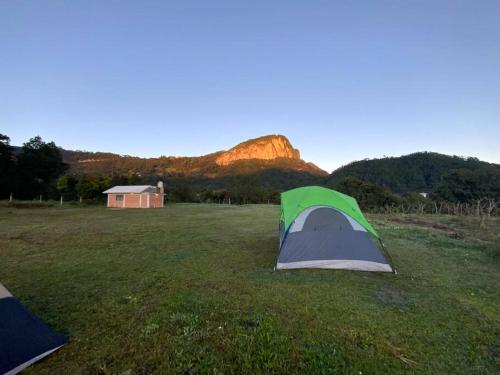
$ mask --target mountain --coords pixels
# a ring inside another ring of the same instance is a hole
[[[239,144],[228,151],[223,153],[216,158],[216,164],[224,166],[240,160],[258,159],[263,160],[271,160],[281,158],[287,158],[300,160],[300,152],[296,149],[294,149],[287,138],[282,135],[269,135],[247,141]]]
[[[268,135],[254,139],[251,139],[239,144],[227,151],[220,151],[207,155],[195,157],[182,157],[164,156],[156,158],[144,158],[110,153],[62,150],[63,160],[70,165],[69,173],[103,174],[112,176],[117,175],[137,175],[146,181],[160,178],[164,179],[181,180],[197,187],[218,188],[224,186],[231,177],[239,175],[251,175],[257,177],[264,186],[276,188],[289,188],[306,184],[319,184],[328,173],[311,163],[307,163],[300,158],[300,152],[292,146],[288,139],[282,135]]]
[[[471,157],[467,158],[456,156],[451,156],[430,152],[419,152],[399,157],[392,157],[377,159],[369,159],[353,162],[336,170],[326,178],[325,184],[334,187],[347,178],[357,178],[386,188],[396,193],[421,192],[431,193],[443,188],[445,184],[448,188],[451,184],[462,185],[461,189],[467,189],[481,195],[483,190],[486,197],[500,188],[500,165],[485,162]]]

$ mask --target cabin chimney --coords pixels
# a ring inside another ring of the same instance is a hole
[[[164,186],[162,181],[158,181],[157,185],[158,191],[158,193],[162,195],[163,197],[164,191]]]

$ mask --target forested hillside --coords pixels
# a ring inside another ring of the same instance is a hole
[[[393,157],[378,159],[369,159],[353,162],[334,171],[326,180],[326,184],[333,187],[337,186],[347,178],[355,178],[387,189],[395,193],[402,194],[414,192],[434,193],[447,200],[454,201],[466,201],[486,197],[500,197],[500,165],[488,163],[474,158],[464,158],[456,156],[451,156],[430,152],[420,152],[399,157]]]

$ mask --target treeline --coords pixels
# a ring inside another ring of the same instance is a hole
[[[473,191],[468,183],[457,183],[446,185],[446,190],[430,194],[413,192],[401,194],[395,193],[386,188],[367,182],[355,177],[348,177],[334,184],[324,184],[322,185],[355,197],[363,212],[394,213],[438,214],[491,216],[500,214],[500,200],[494,197],[480,196],[481,190]],[[171,202],[188,202],[238,204],[261,203],[279,204],[281,190],[262,187],[264,186],[256,175],[243,175],[234,177],[228,181],[226,188],[213,190],[194,188],[184,181],[180,180],[167,182],[168,187],[166,190],[167,200]],[[468,194],[463,193],[468,190]]]
[[[166,198],[168,202],[187,202],[210,203],[235,204],[249,204],[260,203],[279,204],[281,190],[268,187],[265,187],[256,175],[239,175],[228,179],[224,188],[214,189],[205,189],[207,188],[196,189],[192,187],[182,179],[179,179],[167,181]]]
[[[383,213],[447,214],[456,215],[496,216],[500,214],[500,200],[498,195],[480,195],[485,192],[479,188],[475,191],[467,180],[453,178],[454,183],[443,185],[443,190],[432,193],[421,193],[413,192],[401,194],[396,194],[388,189],[360,179],[355,177],[348,177],[334,184],[330,183],[327,187],[340,191],[355,198],[363,211]]]
[[[45,143],[38,135],[26,142],[16,154],[10,144],[10,139],[7,135],[0,134],[0,198],[4,199],[14,194],[17,199],[31,199],[42,196],[51,197],[57,194],[56,189],[56,184],[57,178],[65,172],[68,167],[63,161],[59,148],[52,142]]]
[[[91,175],[87,174],[67,174],[60,177],[56,182],[56,189],[58,193],[64,200],[95,201],[106,201],[106,196],[102,192],[116,185],[138,185],[143,183],[142,179],[138,176],[133,174],[126,176],[107,176],[100,174]]]
[[[176,203],[186,202],[197,203],[246,204],[259,203],[280,204],[280,190],[264,188],[256,176],[236,176],[229,180],[226,187],[217,189],[195,188],[189,184],[189,180],[179,179],[171,179],[166,181],[165,198],[167,202]],[[65,200],[94,201],[104,201],[106,197],[101,193],[114,185],[129,185],[154,184],[158,182],[133,174],[126,176],[118,176],[110,177],[99,174],[94,175],[84,174],[67,174],[57,179],[56,190]]]

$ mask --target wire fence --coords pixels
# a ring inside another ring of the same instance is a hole
[[[469,216],[475,216],[479,217],[484,216],[500,216],[500,202],[493,199],[483,198],[473,202],[461,203],[446,202],[444,201],[438,202],[434,201],[413,203],[405,203],[398,205],[386,205],[382,207],[373,207],[365,211],[373,213],[404,214],[431,214],[442,215]]]

